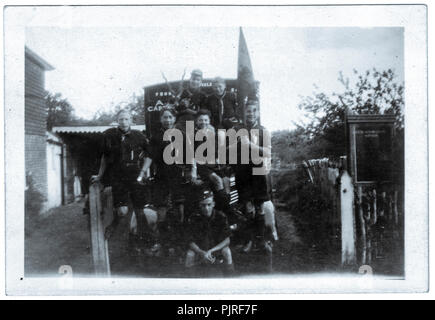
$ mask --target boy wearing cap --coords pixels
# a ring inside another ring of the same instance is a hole
[[[202,92],[201,87],[203,76],[202,71],[198,69],[194,69],[191,74],[188,87],[183,90],[180,97],[180,102],[176,109],[178,113],[177,123],[179,128],[184,130],[186,121],[194,121],[196,113],[205,105],[206,95]]]
[[[230,246],[230,236],[231,232],[225,214],[215,209],[215,204],[212,190],[204,189],[199,192],[198,199],[198,210],[190,217],[188,225],[189,231],[189,240],[188,238],[189,247],[186,256],[185,266],[190,273],[196,264],[198,259],[200,263],[207,264],[212,264],[216,262],[216,258],[215,253],[221,253],[224,261],[224,272],[227,274],[233,274],[234,268]]]
[[[216,77],[213,81],[213,94],[206,98],[205,104],[205,108],[209,110],[212,116],[212,125],[217,129],[229,129],[239,122],[236,115],[237,105],[237,100],[235,94],[226,91],[226,84],[224,79],[220,77]]]

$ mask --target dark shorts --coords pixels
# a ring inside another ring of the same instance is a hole
[[[216,165],[199,165],[198,163],[197,168],[197,172],[199,176],[200,176],[202,180],[207,180],[211,174],[215,173],[219,175],[219,167]]]
[[[257,204],[272,200],[271,199],[271,183],[269,175],[252,175],[252,166],[246,165],[242,165],[240,166],[236,166],[235,169],[236,187],[238,191],[240,201],[244,202],[248,201],[252,201]]]
[[[170,200],[174,204],[182,203],[186,199],[183,190],[183,185],[181,179],[175,178],[173,179],[157,179],[152,187],[152,204],[157,207],[165,207],[169,206]]]
[[[117,179],[113,179],[111,184],[112,188],[113,205],[116,208],[123,206],[128,206],[130,198],[132,204],[134,208],[143,208],[147,202],[147,187],[140,184],[136,181],[128,180]]]
[[[204,180],[208,179],[211,174],[216,173],[218,176],[223,177],[230,176],[230,171],[228,166],[220,165],[203,165],[197,164],[197,172],[203,181]]]

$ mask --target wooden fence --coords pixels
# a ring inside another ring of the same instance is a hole
[[[403,238],[404,234],[403,223],[404,219],[403,210],[403,202],[400,187],[396,185],[358,185],[356,192],[356,208],[357,226],[359,257],[358,261],[363,265],[367,264],[372,265],[379,261],[388,261],[393,265],[402,262],[403,256]]]
[[[322,217],[323,223],[327,225],[330,231],[330,236],[335,238],[337,236],[341,238],[341,261],[342,265],[355,263],[356,259],[355,234],[355,218],[353,212],[354,201],[353,192],[354,189],[350,175],[344,170],[340,170],[342,161],[338,162],[331,161],[327,158],[322,159],[316,159],[305,161],[303,164],[311,182],[319,187],[321,197],[330,204],[331,209],[326,216]]]
[[[390,184],[379,184],[355,185],[352,178],[345,169],[346,160],[343,156],[339,162],[333,162],[326,158],[305,161],[303,164],[311,182],[319,187],[322,198],[328,201],[332,208],[328,216],[323,217],[323,222],[331,226],[331,230],[340,230],[339,235],[341,239],[341,265],[360,265],[373,264],[380,260],[389,260],[391,264],[398,262],[403,258],[403,200],[402,191],[399,186]]]

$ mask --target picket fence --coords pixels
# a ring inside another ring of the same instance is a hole
[[[327,158],[304,161],[303,165],[311,182],[319,187],[322,198],[330,202],[332,209],[328,215],[322,218],[324,223],[331,226],[331,231],[340,230],[341,246],[341,262],[342,266],[353,265],[370,265],[376,260],[384,259],[397,260],[400,255],[401,245],[403,241],[403,199],[400,186],[390,184],[355,184],[345,168],[346,157],[341,157],[340,161],[332,161]]]

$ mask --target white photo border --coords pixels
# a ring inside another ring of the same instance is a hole
[[[364,5],[360,6],[235,6],[228,7],[196,6],[172,6],[169,10],[162,6],[145,6],[139,7],[125,6],[83,6],[79,7],[67,6],[6,7],[4,13],[4,23],[5,157],[5,182],[6,218],[5,222],[6,250],[6,287],[8,295],[149,295],[224,294],[352,293],[423,292],[428,291],[428,135],[427,40],[427,7],[423,5]],[[39,26],[89,27],[120,26],[161,26],[163,22],[167,26],[200,26],[311,27],[404,27],[405,121],[405,280],[395,278],[375,277],[369,279],[356,275],[309,274],[305,275],[279,275],[231,279],[208,279],[204,281],[192,279],[100,278],[73,278],[72,283],[66,283],[58,276],[39,278],[24,278],[24,191],[25,181],[24,158],[24,58],[25,28]]]

